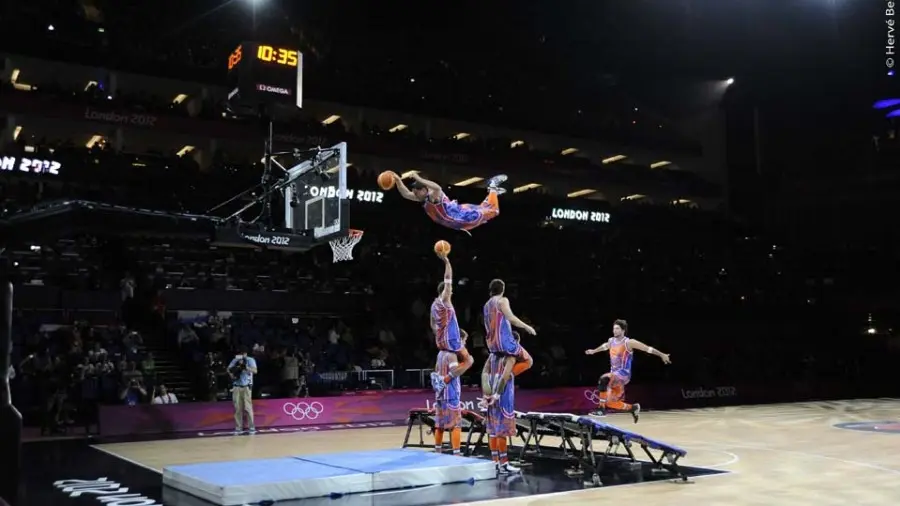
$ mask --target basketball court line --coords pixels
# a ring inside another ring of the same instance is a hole
[[[692,484],[695,479],[735,475],[739,473],[728,471],[723,471],[717,473],[702,475],[691,477],[689,482],[683,482],[679,479],[669,480],[648,481],[624,484],[619,484],[608,487],[599,487],[548,493],[522,496],[483,500],[457,504],[456,506],[469,506],[488,503],[495,504],[506,502],[521,501],[525,499],[540,499],[542,500],[554,497],[572,496],[588,492],[596,492],[601,491],[605,488],[618,490],[627,488],[650,485],[661,485],[665,484],[679,486]]]
[[[100,451],[106,454],[122,460],[129,463],[142,468],[153,472],[157,474],[162,475],[162,471],[156,469],[132,459],[123,456],[116,453],[112,451],[101,447],[97,445],[91,445],[92,449]]]
[[[824,455],[794,450],[786,450],[774,448],[762,445],[757,446],[736,444],[729,444],[722,447],[731,447],[752,450],[772,452],[811,458],[815,458],[833,461],[855,466],[863,467],[890,473],[900,475],[900,469],[894,469],[874,464]]]

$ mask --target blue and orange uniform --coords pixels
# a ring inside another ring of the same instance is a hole
[[[608,341],[611,367],[609,373],[605,375],[609,381],[605,391],[599,391],[599,406],[604,409],[609,409],[619,411],[631,411],[633,406],[623,401],[626,385],[630,382],[632,370],[633,351],[628,348],[628,337],[624,336],[620,338],[611,337]]]
[[[502,466],[508,464],[507,448],[508,444],[507,438],[516,435],[515,412],[515,376],[531,367],[531,357],[515,336],[510,322],[500,309],[501,296],[492,296],[484,306],[483,313],[487,346],[490,354],[483,373],[489,378],[490,388],[498,397],[487,409],[487,428],[492,455],[495,462]]]
[[[507,450],[509,438],[517,435],[515,411],[515,376],[510,374],[506,369],[510,365],[506,355],[490,353],[485,369],[493,384],[499,383],[501,378],[505,376],[510,377],[500,391],[496,392],[499,397],[496,401],[488,406],[486,416],[486,427],[489,437],[490,448],[494,462],[501,465],[508,464]]]
[[[425,212],[435,223],[451,229],[469,231],[489,221],[500,214],[498,192],[491,190],[483,202],[477,205],[471,204],[460,204],[456,201],[449,199],[442,191],[436,196],[429,194],[423,204]]]
[[[459,377],[453,377],[440,393],[435,401],[435,426],[434,430],[435,440],[435,451],[440,453],[442,449],[444,431],[451,431],[451,447],[454,455],[459,455],[461,444],[461,383]],[[455,352],[449,351],[439,351],[434,370],[443,377],[450,375],[451,370],[456,367],[458,359]]]
[[[457,353],[465,351],[455,310],[451,302],[445,302],[440,298],[436,298],[432,303],[430,311],[432,327],[435,338],[437,348],[442,351],[447,351]]]
[[[502,312],[499,306],[500,297],[494,295],[485,304],[483,310],[483,316],[486,333],[486,344],[489,350],[492,354],[496,354],[516,357],[518,361],[523,361],[528,359],[529,355],[514,336],[511,324]]]

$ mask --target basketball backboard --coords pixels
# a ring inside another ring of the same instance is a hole
[[[347,151],[347,145],[343,142],[330,147],[314,150],[313,156],[308,160],[289,170],[289,175],[293,171],[299,175],[284,191],[284,217],[286,228],[308,235],[319,245],[339,236],[345,236],[348,230]]]

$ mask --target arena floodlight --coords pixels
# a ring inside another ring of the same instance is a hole
[[[724,82],[728,85],[730,85],[734,84],[735,80],[734,78],[729,78]]]

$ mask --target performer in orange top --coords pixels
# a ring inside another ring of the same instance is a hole
[[[628,326],[626,320],[618,319],[613,323],[613,337],[599,347],[585,351],[586,355],[591,355],[608,350],[610,354],[610,372],[601,376],[598,387],[600,401],[598,409],[591,414],[603,416],[608,411],[628,412],[632,414],[635,423],[639,421],[640,403],[630,404],[623,402],[625,387],[630,381],[633,353],[635,349],[657,356],[666,364],[671,363],[668,355],[635,339],[631,339],[626,336]]]
[[[414,180],[411,189],[406,186],[400,177],[394,174],[395,184],[401,196],[409,200],[423,203],[426,214],[436,223],[452,229],[467,232],[489,221],[499,215],[500,210],[498,196],[506,192],[500,185],[508,179],[506,175],[497,175],[488,180],[488,195],[482,203],[477,205],[469,204],[461,204],[454,200],[449,199],[437,183],[423,178],[416,174],[412,176]]]

